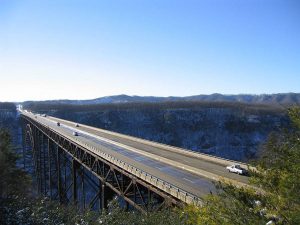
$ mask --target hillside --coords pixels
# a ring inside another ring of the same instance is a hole
[[[160,102],[181,101],[191,101],[214,102],[237,102],[246,103],[261,104],[284,105],[300,105],[300,93],[281,93],[277,94],[271,94],[251,95],[247,94],[233,95],[211,94],[212,95],[199,95],[183,97],[176,97],[172,96],[168,97],[141,96],[118,95],[102,97],[94,99],[86,100],[58,100],[38,101],[38,103],[53,104],[71,104],[82,105],[96,104],[119,103],[128,103],[145,102],[156,103]],[[32,101],[27,101],[23,103],[25,105],[34,103]]]
[[[235,160],[246,161],[255,157],[261,143],[265,141],[270,132],[278,130],[281,126],[287,126],[287,118],[282,107],[269,105],[257,104],[251,104],[228,102],[202,102],[190,101],[188,102],[135,103],[96,104],[88,105],[80,105],[36,103],[28,104],[25,108],[38,112],[47,114],[73,121],[150,140],[222,157]]]
[[[183,97],[172,97],[174,96],[166,97],[142,96],[116,95],[87,100],[69,100],[65,99],[59,100],[33,101],[28,101],[22,103],[25,105],[34,103],[57,104],[62,104],[85,105],[101,104],[120,103],[128,103],[145,102],[156,103],[160,102],[181,101],[191,101],[214,102],[239,102],[244,103],[263,104],[282,105],[287,106],[300,104],[300,93],[283,93],[279,94],[273,94],[251,95],[244,94],[238,95],[224,95],[220,94],[202,95],[198,95]]]

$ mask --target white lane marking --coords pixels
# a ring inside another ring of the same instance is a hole
[[[157,155],[140,150],[120,143],[118,142],[112,141],[106,138],[101,137],[81,130],[75,128],[61,123],[61,127],[65,127],[78,132],[80,135],[80,133],[85,134],[88,136],[93,137],[104,142],[123,148],[128,150],[145,156],[159,161],[184,170],[209,179],[218,181],[221,179],[227,180],[231,182],[236,184],[238,186],[247,186],[249,185],[242,182],[243,181],[238,181],[231,178],[225,177],[221,177],[221,175],[214,174],[210,172],[187,165],[162,157],[157,157]],[[43,119],[46,119],[54,123],[57,123],[47,117]],[[189,182],[193,183],[193,181],[186,179]],[[74,123],[74,127],[75,125],[77,123]]]
[[[190,161],[183,159],[181,160],[185,162],[187,163],[190,163]]]
[[[195,183],[193,181],[186,178],[183,178],[183,180],[185,180],[191,183]]]

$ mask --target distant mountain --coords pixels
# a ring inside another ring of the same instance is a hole
[[[90,104],[106,104],[123,103],[146,102],[153,102],[151,103],[159,102],[182,101],[193,101],[216,102],[239,102],[244,103],[267,104],[290,105],[300,105],[300,93],[288,93],[270,94],[252,95],[248,94],[230,95],[225,95],[216,93],[209,95],[199,95],[183,97],[172,97],[174,96],[166,97],[142,96],[137,96],[119,95],[102,97],[94,99],[88,100],[55,100],[39,101],[39,103],[50,104],[73,104],[77,105]],[[23,103],[26,104],[34,102],[32,101],[28,101]]]
[[[281,93],[277,94],[271,94],[251,95],[247,94],[233,95],[211,94],[213,95],[200,95],[194,96],[184,97],[185,100],[199,101],[218,102],[236,102],[249,103],[274,104],[291,105],[296,104],[300,104],[300,93]]]
[[[115,95],[89,100],[61,100],[23,103],[24,108],[38,113],[45,114],[125,134],[175,146],[239,161],[244,161],[256,157],[259,147],[267,138],[270,133],[288,125],[288,119],[286,115],[286,106],[291,105],[300,105],[300,94],[289,93],[285,94],[259,95],[226,95],[218,94],[181,97],[166,97]],[[3,118],[7,112],[2,112]]]

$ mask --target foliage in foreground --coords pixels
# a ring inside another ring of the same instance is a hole
[[[258,167],[259,173],[256,173],[252,182],[266,191],[263,200],[267,209],[268,209],[269,213],[275,215],[280,218],[279,223],[286,224],[300,224],[300,108],[293,108],[289,110],[290,117],[292,124],[292,129],[283,132],[283,133],[271,136],[270,140],[265,144],[263,156],[258,163]]]
[[[66,207],[62,206],[55,202],[44,199],[32,199],[31,201],[29,196],[21,197],[14,192],[10,192],[3,188],[0,208],[0,224],[88,224],[92,225],[96,224],[123,225],[159,225],[161,224],[168,225],[186,224],[191,225],[239,225],[246,224],[254,225],[265,224],[272,219],[277,224],[300,224],[300,108],[293,108],[289,112],[293,128],[276,135],[271,136],[269,140],[265,145],[261,159],[257,163],[257,171],[252,174],[251,182],[257,188],[237,188],[230,184],[221,182],[217,184],[219,190],[218,194],[208,196],[205,200],[202,207],[198,208],[189,206],[182,210],[177,209],[165,210],[158,212],[150,213],[146,215],[132,211],[125,211],[115,203],[111,203],[109,210],[105,211],[98,215],[90,211],[82,212],[78,212],[76,208],[71,206]],[[0,144],[1,149],[0,154],[1,163],[7,163],[5,160],[9,162],[8,164],[12,169],[6,171],[6,177],[9,177],[10,173],[19,178],[22,171],[17,171],[13,164],[15,160],[9,149],[9,139],[4,135],[0,135]],[[13,178],[11,183],[1,180],[3,186],[8,184],[20,191],[15,185]],[[26,182],[23,183],[25,188]]]
[[[234,225],[245,224],[254,225],[265,224],[268,219],[260,214],[258,208],[255,204],[254,199],[257,199],[256,193],[252,190],[241,188],[243,189],[238,189],[233,186],[229,184],[223,184],[219,183],[220,193],[217,195],[211,195],[206,198],[203,207],[197,208],[193,206],[189,206],[184,209],[189,218],[188,224],[193,225],[229,225],[236,224]]]
[[[142,214],[135,211],[126,211],[119,207],[117,203],[111,204],[108,210],[103,211],[100,215],[95,212],[89,210],[82,212],[78,211],[75,206],[64,206],[55,201],[51,201],[47,198],[37,199],[32,199],[15,197],[5,201],[2,207],[0,207],[0,224],[16,225],[20,224],[24,225],[39,224],[54,225],[52,224],[79,225],[146,225],[178,225],[185,224],[183,218],[180,218],[180,214],[175,210],[168,209],[157,212],[147,214]]]
[[[30,180],[29,176],[22,170],[16,167],[16,162],[18,158],[17,154],[13,150],[11,144],[11,138],[7,130],[0,130],[0,187],[0,199],[4,198],[8,198],[14,195],[22,195],[27,193],[28,191]]]
[[[203,207],[197,208],[190,206],[185,209],[186,214],[189,215],[189,224],[208,225],[254,224],[252,225],[265,224],[269,221],[273,221],[273,224],[300,224],[300,108],[293,108],[289,110],[289,114],[292,125],[292,129],[282,131],[281,133],[272,135],[267,143],[263,146],[263,153],[261,158],[256,165],[257,171],[253,171],[250,183],[258,188],[241,188],[239,189],[228,183],[219,183],[218,187],[220,191],[218,195],[212,195],[207,197]]]
[[[51,225],[56,224],[75,225],[94,225],[98,224],[113,225],[115,224],[130,225],[134,224],[139,225],[177,225],[185,223],[175,210],[168,209],[146,215],[135,211],[126,211],[120,207],[116,202],[111,202],[109,209],[102,212],[100,215],[89,210],[84,211],[80,211],[74,206],[64,206],[55,201],[51,201],[46,198],[37,198],[30,195],[30,180],[28,175],[22,170],[16,167],[16,161],[18,157],[12,148],[10,134],[5,130],[0,130],[0,217],[0,224],[15,225],[34,225],[47,224]]]
[[[89,213],[83,214],[78,213],[75,207],[69,206],[65,206],[61,205],[54,201],[49,201],[47,198],[41,199],[15,196],[14,197],[7,199],[3,201],[2,207],[0,207],[0,224],[14,225],[23,224],[21,225],[41,224],[45,224],[49,225],[56,224],[85,224],[80,222],[88,221],[93,218]]]

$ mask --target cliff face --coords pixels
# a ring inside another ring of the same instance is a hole
[[[12,138],[17,140],[17,135],[19,126],[18,121],[18,115],[17,113],[15,104],[11,103],[1,103],[0,101],[0,128],[8,129],[10,131]]]
[[[16,111],[12,110],[4,109],[0,109],[0,127],[2,128],[6,128],[10,129],[11,128],[15,128],[16,126],[16,118],[17,114]]]
[[[56,110],[49,113],[54,116],[105,129],[122,133],[154,141],[222,157],[235,160],[245,161],[254,157],[259,147],[266,139],[271,132],[279,129],[279,127],[286,126],[288,123],[286,115],[281,112],[277,112],[265,110],[248,110],[247,107],[242,108],[230,107],[199,107],[197,108],[156,108],[149,110],[139,108],[123,109],[116,108],[93,111],[70,111]]]
[[[21,127],[19,123],[19,116],[17,110],[16,112],[16,107],[14,103],[0,103],[0,129],[7,129],[10,133],[12,139],[12,143],[16,152],[21,155],[22,155],[22,132]],[[17,161],[18,166],[22,166],[21,165],[22,158]]]
[[[172,96],[166,97],[144,96],[138,96],[118,95],[102,97],[94,99],[84,100],[59,100],[37,101],[29,101],[23,102],[24,105],[45,104],[63,104],[84,105],[97,104],[134,103],[141,102],[139,103],[148,102],[157,103],[161,102],[178,101],[191,101],[198,102],[196,101],[209,102],[235,102],[257,104],[257,103],[262,104],[285,105],[300,105],[300,93],[289,93],[269,94],[253,95],[249,94],[229,95],[224,95],[216,93],[209,95],[198,95],[182,97],[176,97]]]

